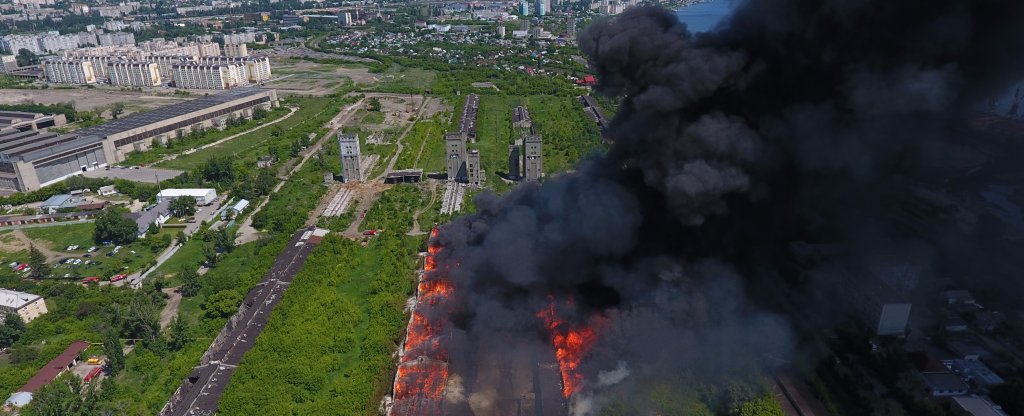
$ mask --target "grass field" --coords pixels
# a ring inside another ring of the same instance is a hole
[[[374,91],[387,92],[410,93],[426,91],[433,88],[437,80],[437,74],[435,71],[405,67],[395,64],[382,73],[379,81],[370,89]]]
[[[258,120],[250,120],[240,125],[222,130],[210,129],[205,132],[200,137],[192,139],[187,136],[178,143],[172,142],[173,146],[169,148],[155,144],[152,149],[144,152],[134,152],[129,154],[123,164],[128,165],[139,165],[153,163],[165,156],[182,152],[191,148],[196,148],[273,121],[289,113],[287,108],[282,107],[272,110],[265,118]]]
[[[95,245],[92,238],[95,227],[93,223],[73,223],[71,224],[47,227],[26,228],[22,230],[25,235],[34,241],[43,242],[49,248],[55,251],[63,252],[66,247],[73,245],[79,245],[79,252],[84,251],[91,246]]]
[[[229,155],[238,160],[254,160],[260,156],[271,153],[271,145],[284,146],[291,143],[280,143],[291,133],[292,135],[316,132],[340,110],[342,99],[326,97],[311,97],[294,98],[287,104],[299,106],[299,110],[289,118],[276,124],[284,133],[279,137],[274,136],[275,128],[271,127],[263,129],[250,133],[216,146],[211,147],[158,164],[158,166],[172,169],[191,170],[201,166],[214,156]]]
[[[477,124],[477,144],[470,144],[468,148],[480,150],[482,159],[481,163],[487,174],[486,186],[500,193],[512,186],[504,183],[498,175],[508,173],[508,147],[514,140],[511,122],[511,111],[515,106],[524,105],[528,107],[534,127],[543,137],[543,151],[544,171],[546,175],[571,169],[583,156],[604,150],[599,131],[595,124],[587,119],[578,103],[571,97],[549,96],[545,95],[524,97],[518,96],[482,95]]]
[[[357,242],[330,234],[308,259],[270,318],[268,325],[241,363],[220,403],[219,415],[279,414],[307,414],[376,415],[378,402],[388,389],[394,370],[393,353],[406,321],[403,311],[404,303],[412,288],[417,256],[424,239],[405,236],[406,224],[419,193],[416,187],[407,184],[386,191],[366,219],[377,218],[377,225],[386,230],[364,247]]]

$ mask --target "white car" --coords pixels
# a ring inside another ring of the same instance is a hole
[[[90,253],[97,251],[97,247],[95,246],[91,246],[87,251]]]

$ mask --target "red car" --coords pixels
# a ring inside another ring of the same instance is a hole
[[[363,232],[364,237],[365,236],[374,236],[378,233],[377,232],[376,230],[367,230]]]
[[[118,274],[114,276],[113,275],[110,279],[110,282],[116,282],[124,279],[128,276],[125,274]]]
[[[85,383],[89,383],[90,382],[99,375],[102,371],[102,367],[97,367],[92,370],[84,377],[82,381]]]
[[[21,271],[25,269],[29,265],[26,263],[22,263],[15,268],[14,271]]]
[[[82,279],[81,283],[84,284],[97,283],[97,285],[100,281],[100,278],[95,276],[91,277],[89,277]]]

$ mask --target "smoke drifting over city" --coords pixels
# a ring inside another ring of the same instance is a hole
[[[574,414],[593,414],[608,402],[606,391],[615,390],[619,395],[691,374],[715,383],[753,366],[771,366],[787,360],[794,344],[790,322],[763,302],[765,295],[800,298],[793,309],[833,315],[813,293],[847,277],[794,271],[794,242],[837,246],[849,263],[879,255],[899,255],[929,272],[949,251],[970,249],[964,244],[943,241],[946,225],[911,231],[891,211],[908,183],[945,178],[980,158],[998,157],[999,149],[976,149],[963,112],[1006,88],[1024,72],[1024,2],[951,0],[882,1],[759,0],[744,3],[715,31],[694,35],[668,11],[651,7],[635,7],[612,19],[594,22],[578,39],[600,81],[599,92],[623,98],[608,135],[615,142],[608,153],[585,161],[575,172],[548,178],[543,184],[522,186],[501,197],[487,193],[477,198],[477,213],[443,227],[434,241],[444,249],[436,255],[438,270],[454,283],[458,300],[451,310],[454,327],[445,340],[461,387],[448,393],[449,409],[468,408],[481,415],[497,403],[503,377],[490,374],[482,362],[551,353],[551,326],[543,311],[554,309],[566,328],[593,328],[596,339],[579,364],[581,380],[570,401]]]

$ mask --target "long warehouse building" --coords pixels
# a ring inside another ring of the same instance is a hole
[[[124,161],[127,153],[148,150],[155,143],[164,143],[169,139],[182,136],[198,128],[223,128],[230,116],[250,118],[257,107],[269,110],[280,105],[275,90],[250,87],[234,90],[131,115],[99,125],[63,134],[33,130],[22,131],[14,129],[0,130],[0,190],[13,191],[31,191],[86,171],[97,169]]]

